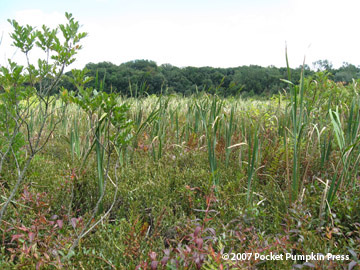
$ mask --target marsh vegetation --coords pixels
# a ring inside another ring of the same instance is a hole
[[[14,45],[21,48],[26,57],[35,45],[45,53],[45,58],[34,65],[22,67],[10,61],[9,66],[0,68],[0,140],[1,234],[0,265],[2,269],[296,269],[352,269],[359,263],[360,241],[360,174],[359,170],[360,152],[360,80],[345,83],[330,81],[328,72],[318,72],[306,77],[302,71],[298,80],[292,82],[291,69],[287,68],[287,79],[280,82],[286,86],[267,100],[245,99],[200,91],[185,97],[180,94],[123,96],[106,88],[106,76],[89,77],[86,70],[74,70],[69,78],[72,89],[57,88],[63,77],[64,67],[70,65],[86,33],[79,33],[79,24],[67,13],[67,24],[59,26],[58,33],[45,27],[39,31],[28,26],[22,27],[12,20]],[[235,253],[280,254],[307,255],[313,253],[348,255],[350,260],[318,260],[306,262],[302,260],[262,260],[254,256],[249,260],[222,260],[222,254]]]

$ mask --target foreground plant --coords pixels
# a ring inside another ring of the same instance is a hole
[[[96,78],[96,83],[98,90],[91,87],[85,87],[85,84],[92,79],[85,76],[88,70],[74,70],[72,81],[78,89],[77,95],[73,92],[68,95],[65,93],[69,101],[76,104],[87,114],[90,125],[90,129],[92,144],[84,156],[82,162],[83,166],[86,161],[93,148],[95,147],[98,177],[99,203],[98,213],[103,212],[102,198],[105,191],[104,180],[108,175],[111,153],[117,149],[119,154],[122,149],[130,142],[130,134],[132,122],[128,119],[126,114],[129,108],[128,104],[118,104],[117,98],[115,93],[107,94],[103,88],[103,82],[98,82],[98,78]],[[108,163],[104,165],[105,160]],[[107,159],[105,159],[105,152]],[[106,175],[104,177],[104,170]]]
[[[336,170],[333,176],[327,198],[330,205],[332,204],[338,189],[341,185],[346,185],[348,188],[351,183],[355,191],[356,181],[358,173],[358,165],[360,161],[359,147],[360,139],[359,133],[360,131],[360,121],[359,100],[354,98],[349,114],[349,118],[347,120],[347,128],[346,130],[342,128],[341,119],[341,115],[339,112],[338,107],[335,112],[330,109],[329,113],[337,143],[340,151],[340,159],[336,167]]]
[[[34,156],[43,149],[65,112],[64,104],[58,102],[59,98],[57,93],[59,81],[61,80],[65,68],[75,61],[75,56],[81,48],[80,42],[87,34],[79,32],[80,24],[74,20],[71,13],[66,13],[67,24],[60,24],[55,30],[43,25],[40,31],[29,25],[21,26],[14,20],[9,20],[15,31],[10,35],[13,41],[12,45],[20,50],[25,56],[27,67],[22,66],[9,60],[9,67],[0,67],[0,82],[2,86],[0,97],[0,139],[3,143],[0,152],[0,175],[1,175],[5,158],[9,156],[13,158],[16,164],[17,178],[15,184],[0,178],[1,183],[10,187],[11,192],[2,205],[0,212],[0,225],[10,203],[25,180],[25,175]],[[21,159],[15,152],[15,143],[20,137],[24,138],[23,146],[27,148],[25,158]],[[44,57],[38,60],[36,64],[32,64],[30,60],[30,54],[35,47],[43,51]],[[53,115],[58,115],[55,121]]]
[[[59,269],[63,268],[62,258],[67,248],[72,243],[75,233],[69,234],[69,228],[78,229],[82,227],[82,222],[81,218],[71,218],[60,213],[56,214],[51,214],[52,210],[50,204],[52,199],[50,194],[44,192],[40,193],[33,193],[26,185],[22,192],[18,203],[22,206],[14,216],[11,222],[4,221],[1,232],[2,236],[2,246],[6,249],[2,252],[10,256],[1,256],[5,254],[0,254],[0,261],[3,261],[2,268],[6,265],[13,268],[29,265],[35,265],[36,269],[41,269],[42,266],[51,265]]]
[[[289,196],[289,204],[294,201],[298,198],[300,175],[300,146],[303,139],[303,135],[306,124],[306,119],[304,116],[305,106],[304,95],[305,97],[304,75],[304,71],[305,61],[304,61],[300,77],[300,81],[299,85],[296,85],[291,82],[291,73],[288,60],[287,51],[286,52],[286,62],[287,66],[288,80],[282,80],[290,84],[290,115],[292,126],[293,161],[292,172],[292,179],[291,190]]]

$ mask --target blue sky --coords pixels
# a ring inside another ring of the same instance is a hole
[[[358,36],[360,0],[344,0],[340,1],[328,0],[240,0],[236,1],[226,0],[155,0],[151,1],[139,0],[121,1],[109,0],[92,0],[32,1],[2,0],[0,11],[0,35],[3,34],[3,39],[0,45],[0,64],[4,64],[6,57],[21,62],[21,55],[11,47],[8,33],[11,29],[7,21],[8,18],[15,19],[24,24],[38,25],[45,24],[53,26],[64,22],[64,11],[71,12],[78,21],[83,25],[82,30],[90,33],[84,42],[84,48],[79,54],[72,67],[81,68],[88,62],[108,61],[117,64],[136,59],[145,59],[154,60],[159,64],[168,63],[178,66],[199,66],[230,67],[253,64],[265,66],[285,66],[285,43],[287,43],[291,67],[301,66],[305,55],[308,66],[318,59],[329,59],[337,68],[344,61],[360,66],[360,40]]]

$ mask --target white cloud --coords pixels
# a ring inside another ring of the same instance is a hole
[[[28,24],[33,26],[40,27],[44,24],[52,28],[56,27],[59,23],[63,23],[65,18],[64,16],[65,15],[58,12],[45,13],[45,12],[39,9],[34,9],[30,10],[21,10],[16,12],[15,15],[15,20],[24,25]]]
[[[120,7],[119,13],[115,12],[114,2],[105,0],[94,0],[103,2],[101,13],[92,10],[91,5],[86,7],[86,12],[80,11],[74,16],[84,26],[82,30],[88,32],[89,36],[84,40],[84,49],[78,53],[77,60],[72,67],[82,67],[89,62],[109,61],[117,64],[136,59],[154,59],[158,64],[169,63],[179,66],[202,66],[206,65],[223,67],[256,64],[265,66],[270,65],[285,66],[285,42],[287,42],[290,63],[293,68],[302,64],[305,54],[307,65],[319,59],[328,59],[338,66],[344,61],[360,65],[359,40],[356,33],[359,22],[357,12],[360,8],[360,0],[344,0],[340,2],[332,0],[316,0],[260,2],[256,1],[249,3],[225,1],[217,8],[215,2],[208,6],[192,6],[184,1],[184,7],[177,9],[154,4],[149,11],[138,2]],[[63,13],[55,12],[47,13],[40,9],[16,11],[15,19],[20,22],[38,26],[45,24],[53,27],[66,21]],[[3,44],[10,42],[4,27],[1,21],[1,29],[4,29],[4,39],[0,49],[0,62],[3,62],[3,50],[10,56],[8,48]]]
[[[20,10],[15,13],[15,17],[10,19],[14,19],[21,25],[30,25],[39,29],[44,24],[49,27],[54,28],[60,23],[65,23],[65,16],[57,12],[46,13],[39,9],[33,9],[31,10]],[[3,42],[0,47],[0,54],[3,50],[4,54],[0,55],[0,65],[7,65],[7,59],[11,58],[10,59],[22,65],[26,65],[26,59],[24,55],[18,50],[15,47],[11,46],[12,40],[9,35],[13,30],[12,26],[7,22],[1,22],[1,25],[0,25],[4,35]],[[42,57],[40,53],[34,50],[30,56],[30,60],[33,61],[38,58]]]

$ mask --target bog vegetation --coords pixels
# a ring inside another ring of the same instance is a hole
[[[56,29],[44,27],[39,30],[10,21],[13,27],[13,43],[29,61],[26,67],[9,61],[9,65],[0,67],[0,208],[0,269],[301,269],[352,269],[359,264],[360,240],[360,174],[359,170],[360,152],[360,81],[354,80],[348,83],[331,81],[329,72],[317,72],[307,77],[301,69],[299,77],[293,81],[290,67],[286,69],[287,77],[278,83],[285,86],[267,100],[256,100],[216,94],[222,86],[214,87],[214,93],[199,91],[185,97],[180,94],[127,96],[112,92],[103,75],[90,76],[89,70],[73,70],[68,78],[70,87],[64,89],[64,69],[74,61],[85,33],[79,32],[79,24],[70,14],[66,14],[67,22]],[[308,255],[314,253],[347,255],[346,260],[302,260],[300,255],[293,260],[262,260],[254,256],[245,260],[224,260],[222,255],[232,253]],[[33,50],[41,50],[45,57],[32,64],[28,57]]]

